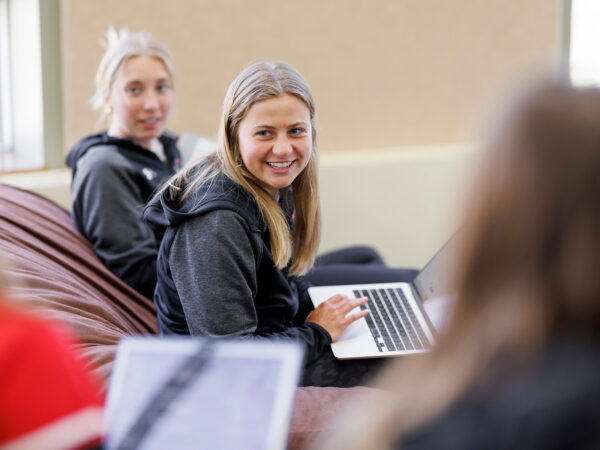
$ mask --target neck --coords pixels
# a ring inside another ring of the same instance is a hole
[[[137,144],[143,148],[148,149],[146,150],[151,150],[151,147],[152,139],[148,140],[134,140]]]
[[[125,135],[125,134],[120,132],[118,129],[114,129],[113,127],[109,127],[107,131],[108,136],[123,139],[127,139],[131,140],[137,144],[141,147],[150,150],[153,139],[133,139],[129,136]]]

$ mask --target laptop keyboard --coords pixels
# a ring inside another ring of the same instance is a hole
[[[422,350],[431,348],[431,345],[420,324],[409,302],[400,288],[386,288],[384,289],[377,289],[353,290],[355,297],[368,297],[368,302],[360,307],[363,310],[368,308],[370,312],[364,317],[380,352],[411,350]]]

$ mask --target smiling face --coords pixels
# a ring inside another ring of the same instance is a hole
[[[150,148],[151,141],[161,135],[164,131],[173,100],[173,94],[170,76],[164,65],[159,59],[148,56],[139,56],[128,59],[118,71],[111,89],[110,95],[105,102],[112,112],[108,134],[114,137],[131,139],[144,148]]]
[[[285,94],[284,95],[263,100],[254,104],[240,123],[238,131],[238,142],[240,155],[245,166],[252,175],[262,182],[267,191],[274,197],[280,189],[289,186],[307,165],[310,159],[312,150],[312,130],[309,110],[305,103],[293,95]]]

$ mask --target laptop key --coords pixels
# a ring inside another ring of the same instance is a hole
[[[389,319],[387,312],[381,303],[373,290],[364,291],[364,295],[368,297],[367,306],[374,317],[374,321],[379,329],[386,346],[389,351],[395,351],[396,349],[390,334]]]
[[[365,317],[366,322],[368,326],[372,336],[375,341],[376,344],[379,352],[383,352],[384,350],[384,344],[380,342],[380,334],[378,329],[375,325],[372,319],[368,313]],[[366,305],[361,305],[359,309],[363,310],[367,309]]]
[[[365,319],[379,352],[410,350],[420,350],[432,347],[424,332],[411,306],[401,288],[393,289],[383,289],[353,290],[354,295],[358,298],[366,296],[368,300],[366,304],[360,306],[360,310],[369,309],[370,313],[366,315]]]
[[[415,348],[412,343],[407,331],[405,323],[406,322],[405,317],[399,314],[403,314],[403,311],[398,312],[392,303],[387,291],[382,289],[380,293],[383,303],[389,312],[389,316],[391,317],[391,323],[397,331],[396,335],[399,335],[398,339],[402,341],[402,349],[412,350]]]
[[[397,289],[399,295],[402,301],[402,302],[409,314],[409,317],[411,322],[415,328],[424,348],[431,348],[431,344],[427,338],[421,326],[407,300],[404,294],[401,289]]]
[[[403,334],[405,330],[398,330],[395,319],[397,319],[386,304],[385,297],[381,294],[385,294],[380,290],[372,290],[371,293],[372,297],[376,302],[378,306],[385,326],[389,336],[397,350],[405,350],[406,339],[402,340],[399,334]]]
[[[402,292],[400,288],[396,289],[387,289],[387,292],[396,311],[406,331],[407,335],[407,339],[410,339],[412,349],[422,349],[423,345],[417,336],[412,323],[408,316],[404,305],[399,297],[398,291]]]
[[[395,351],[395,347],[382,319],[379,309],[368,291],[354,291],[355,297],[369,297],[366,306],[370,312],[365,318],[369,317],[373,327],[369,326],[371,332],[380,352],[386,351]],[[383,339],[383,345],[381,342]]]

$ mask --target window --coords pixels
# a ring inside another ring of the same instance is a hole
[[[575,85],[600,85],[600,48],[598,44],[600,41],[600,27],[597,26],[600,21],[600,3],[596,0],[571,0],[570,43],[570,47],[569,68],[571,79]]]
[[[60,55],[52,49],[58,47],[58,14],[59,0],[0,0],[0,171],[10,171],[36,169],[53,166],[47,162],[54,157],[49,151],[56,151],[62,161],[62,132],[60,102],[55,99],[60,97],[60,75],[56,73],[60,66]],[[41,70],[44,63],[45,70]]]
[[[4,156],[11,151],[12,147],[11,99],[9,62],[8,25],[8,19],[7,0],[0,0],[0,157],[0,161],[4,161]],[[0,169],[4,165],[0,163]]]

